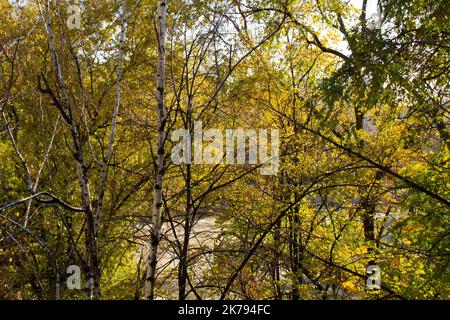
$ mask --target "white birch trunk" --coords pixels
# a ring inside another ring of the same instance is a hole
[[[158,106],[158,123],[157,146],[155,169],[155,181],[153,193],[153,205],[152,220],[150,242],[150,250],[147,262],[147,268],[145,286],[145,298],[149,300],[153,300],[156,279],[157,253],[160,238],[161,224],[162,190],[164,171],[164,160],[165,154],[164,147],[166,136],[165,125],[167,119],[165,101],[165,63],[166,31],[166,0],[159,0],[157,12],[157,29],[158,51],[157,80],[156,97]]]

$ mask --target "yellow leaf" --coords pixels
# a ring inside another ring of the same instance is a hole
[[[357,289],[355,285],[352,281],[345,281],[341,286],[342,288],[348,290],[346,291],[355,292],[357,291]]]

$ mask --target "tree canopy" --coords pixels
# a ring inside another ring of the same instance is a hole
[[[447,1],[401,0],[122,0],[36,1],[0,0],[0,298],[12,299],[450,299],[450,139],[449,86],[450,13]],[[235,138],[226,139],[229,131],[244,143],[243,164],[226,162],[225,144],[234,146]],[[174,132],[186,132],[189,137],[187,162],[173,162],[174,154],[180,151]],[[69,266],[80,266],[82,282],[79,290],[67,287]],[[382,283],[375,290],[368,285],[372,266],[379,268]],[[279,164],[263,174],[262,150]],[[195,158],[197,147],[215,159],[214,163]],[[201,146],[195,142],[199,123],[203,131]],[[253,138],[260,143],[258,150],[250,147]],[[251,161],[253,150],[259,155]]]

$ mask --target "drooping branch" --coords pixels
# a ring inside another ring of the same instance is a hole
[[[1,207],[0,208],[0,212],[1,212],[7,209],[28,201],[34,199],[39,202],[45,204],[57,204],[68,210],[76,212],[82,212],[86,211],[82,208],[73,206],[62,200],[56,196],[48,192],[42,191],[44,192],[39,192],[30,196],[17,200],[16,200]],[[43,198],[42,196],[46,197],[48,198]]]

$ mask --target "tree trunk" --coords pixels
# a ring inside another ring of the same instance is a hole
[[[187,163],[186,182],[186,203],[184,227],[184,237],[182,249],[180,254],[179,273],[179,300],[185,300],[186,291],[187,271],[187,262],[190,236],[191,226],[191,200],[191,165]]]
[[[94,217],[91,198],[88,167],[83,150],[83,140],[80,134],[79,127],[73,115],[73,107],[70,103],[63,77],[63,73],[55,45],[50,9],[50,1],[47,1],[45,9],[47,20],[45,25],[52,62],[53,69],[60,98],[57,98],[51,90],[47,82],[48,89],[62,116],[70,128],[72,138],[74,146],[74,157],[77,162],[77,172],[80,189],[82,205],[86,220],[85,229],[85,262],[84,260],[86,279],[86,295],[87,299],[100,299],[100,267],[95,236],[95,228]]]
[[[97,234],[98,228],[103,211],[104,198],[107,184],[108,174],[108,165],[112,155],[115,139],[115,135],[117,124],[117,119],[119,110],[121,90],[120,86],[123,75],[124,52],[125,40],[127,17],[126,0],[122,0],[121,24],[121,28],[119,44],[119,59],[118,64],[116,88],[114,105],[107,151],[102,163],[100,175],[101,179],[97,204],[95,220],[95,234]]]
[[[156,95],[158,107],[158,121],[157,150],[155,168],[155,181],[153,193],[153,205],[152,222],[150,240],[150,250],[147,262],[147,269],[145,287],[145,298],[149,300],[154,300],[154,293],[156,278],[157,254],[160,238],[161,222],[162,193],[164,170],[164,160],[165,154],[164,147],[166,136],[165,126],[166,122],[165,89],[165,65],[166,11],[166,0],[162,0],[158,1],[157,18],[158,60],[157,71],[157,82]]]
[[[361,200],[361,207],[363,211],[363,222],[364,238],[366,242],[367,246],[367,253],[370,257],[374,251],[375,247],[375,217],[377,204],[376,197],[372,194],[371,194],[374,189],[382,178],[384,174],[383,172],[378,170],[375,174],[374,181],[368,190],[364,188],[359,190],[359,196]],[[355,108],[355,122],[357,130],[364,130],[364,115],[359,108]],[[359,149],[361,150],[365,147],[366,143],[361,140],[358,144]],[[371,257],[367,265],[368,266],[376,264],[375,258]]]

